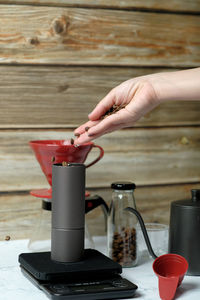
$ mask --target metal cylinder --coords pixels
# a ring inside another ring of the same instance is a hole
[[[192,199],[186,200],[181,200],[175,201],[171,203],[170,221],[169,236],[169,253],[173,253],[178,254],[186,258],[189,265],[187,275],[200,276],[200,221],[200,190],[191,190],[192,195]]]
[[[69,163],[65,165],[59,164],[54,164],[52,168],[52,225],[51,248],[51,259],[60,262],[75,262],[80,260],[83,254],[84,248],[85,203],[85,168],[84,164],[73,163]]]

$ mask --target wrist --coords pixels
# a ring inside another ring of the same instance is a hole
[[[171,79],[172,73],[176,73],[174,72],[164,72],[162,73],[157,73],[152,75],[152,78],[150,78],[153,87],[159,103],[162,103],[169,100],[176,100],[177,92],[177,88],[174,83]],[[173,75],[177,76],[176,74]]]
[[[197,69],[193,69],[181,71],[169,72],[153,74],[150,78],[153,87],[158,100],[161,103],[170,100],[172,101],[181,100],[185,101],[190,100],[200,100],[200,68],[195,68]]]

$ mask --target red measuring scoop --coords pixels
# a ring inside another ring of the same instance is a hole
[[[175,254],[164,254],[155,259],[154,263],[153,264],[153,269],[155,273],[158,277],[159,283],[159,290],[160,298],[163,300],[170,300],[174,299],[177,287],[180,285],[188,268],[188,264],[187,260],[183,257],[179,255]]]

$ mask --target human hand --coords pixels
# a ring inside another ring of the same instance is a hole
[[[77,128],[74,133],[78,137],[75,141],[75,144],[80,144],[91,141],[91,140],[118,129],[133,126],[135,122],[162,102],[169,100],[173,101],[182,100],[200,100],[200,68],[195,68],[193,69],[152,74],[134,78],[124,82],[110,91],[106,97],[98,103],[94,110],[89,115],[89,121]],[[107,112],[114,106],[122,109],[112,114],[107,115]]]
[[[85,123],[76,129],[74,133],[77,137],[74,144],[80,144],[88,142],[107,133],[123,128],[133,126],[135,122],[139,120],[143,116],[159,104],[159,101],[156,94],[154,89],[153,84],[152,76],[141,76],[143,77],[134,78],[124,82],[110,91],[97,105],[93,111],[89,115],[89,121]],[[107,115],[107,112],[112,109],[113,106],[119,109],[119,110],[115,112]]]

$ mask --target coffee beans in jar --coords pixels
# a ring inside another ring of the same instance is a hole
[[[123,267],[130,266],[130,264],[136,260],[136,232],[135,228],[121,228],[123,229],[119,232],[114,232],[113,237],[112,246],[111,250],[112,252],[111,256],[114,261],[117,262],[123,266]]]

